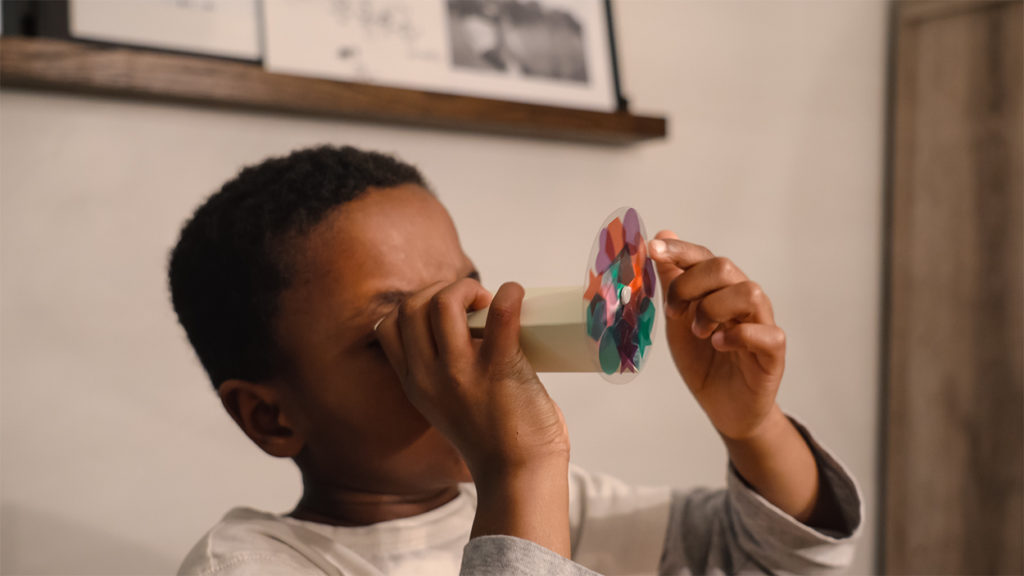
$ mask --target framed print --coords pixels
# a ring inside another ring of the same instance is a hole
[[[265,40],[264,64],[268,71],[453,94],[609,112],[617,109],[619,99],[607,0],[265,0],[263,13]]]
[[[68,8],[68,28],[70,35],[75,38],[254,61],[260,60],[261,54],[257,0],[70,0]]]

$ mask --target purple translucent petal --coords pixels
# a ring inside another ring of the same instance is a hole
[[[635,209],[629,208],[623,218],[623,232],[625,241],[631,253],[635,253],[639,244],[643,242],[640,232],[640,227],[638,215]]]
[[[609,255],[608,245],[610,242],[609,233],[607,229],[602,229],[600,236],[598,252],[596,258],[595,267],[597,274],[602,274],[611,266],[612,260]]]
[[[652,259],[647,258],[644,268],[643,280],[645,292],[648,298],[653,298],[655,291],[655,283],[656,281],[655,270]]]

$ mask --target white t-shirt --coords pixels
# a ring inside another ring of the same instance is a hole
[[[308,574],[385,575],[526,574],[616,574],[773,572],[778,573],[818,573],[847,565],[852,558],[852,542],[861,522],[861,503],[855,483],[842,466],[798,425],[816,455],[823,491],[834,495],[847,529],[837,533],[826,533],[799,523],[750,489],[730,466],[726,489],[674,492],[667,488],[634,488],[608,476],[590,473],[575,466],[570,468],[571,562],[536,544],[504,535],[469,539],[476,508],[476,490],[472,484],[461,485],[458,497],[436,509],[416,516],[359,527],[337,527],[244,508],[233,509],[198,542],[181,565],[179,575]]]

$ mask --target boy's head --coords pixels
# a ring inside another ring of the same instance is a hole
[[[171,256],[169,271],[172,298],[178,317],[229,413],[250,438],[271,455],[296,458],[307,482],[342,484],[351,489],[402,494],[469,479],[458,452],[407,402],[396,377],[374,336],[374,324],[408,294],[436,282],[476,275],[445,209],[428,190],[419,170],[391,157],[350,148],[323,146],[268,160],[245,169],[208,199],[187,223]]]

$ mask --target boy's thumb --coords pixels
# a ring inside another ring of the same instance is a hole
[[[683,270],[674,264],[668,253],[669,248],[666,243],[661,241],[665,239],[679,239],[676,234],[667,230],[662,230],[657,233],[654,240],[650,242],[648,248],[654,262],[659,282],[661,286],[662,298],[663,302],[667,301],[668,295],[668,289],[671,284],[677,277],[683,273]]]

